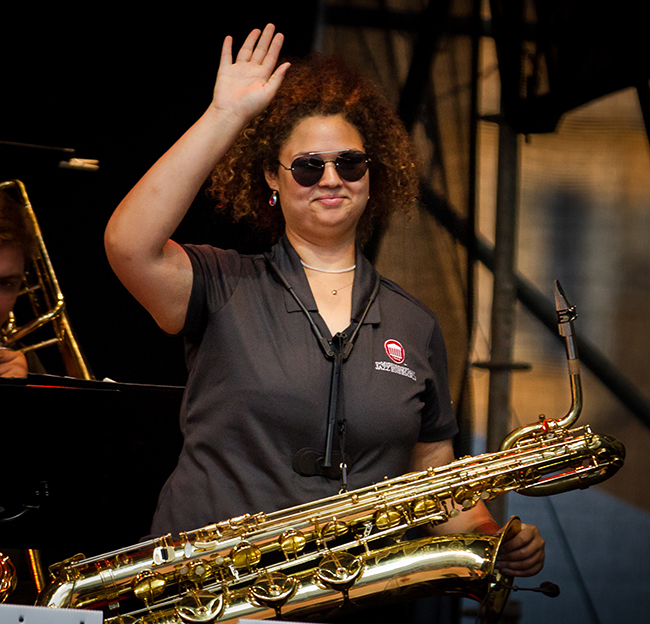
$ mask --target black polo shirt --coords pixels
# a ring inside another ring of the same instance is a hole
[[[324,449],[333,363],[324,355],[305,314],[262,255],[246,255],[207,246],[184,246],[193,266],[193,286],[184,331],[189,375],[180,417],[184,443],[176,469],[163,488],[152,527],[153,534],[190,530],[246,513],[271,512],[338,493],[340,482],[320,475],[303,476],[293,469],[294,456],[305,448]],[[391,281],[381,278],[378,296],[367,312],[350,356],[342,365],[342,412],[346,420],[345,452],[349,460],[349,490],[408,472],[410,454],[416,441],[440,441],[456,435],[457,427],[448,388],[446,354],[437,316]],[[309,312],[325,338],[332,338],[318,311],[298,256],[285,237],[273,249],[270,256]],[[378,274],[358,251],[352,297],[353,325],[361,318]]]

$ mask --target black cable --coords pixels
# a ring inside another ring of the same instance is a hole
[[[339,440],[341,452],[341,491],[347,491],[347,465],[344,452],[346,423],[344,415],[341,418],[341,367],[350,355],[361,327],[373,303],[378,295],[381,281],[379,276],[375,271],[375,282],[364,311],[348,339],[345,333],[337,333],[331,341],[326,340],[307,309],[269,254],[265,252],[264,257],[285,288],[293,297],[308,320],[312,330],[327,359],[332,361],[332,375],[330,387],[330,397],[327,420],[327,433],[324,456],[323,468],[327,469],[331,468],[333,451],[333,441],[336,424],[339,423]]]
[[[554,505],[551,499],[547,497],[546,503],[554,524],[563,546],[565,552],[566,552],[569,564],[572,569],[572,575],[576,580],[583,595],[593,624],[600,624],[600,620],[593,602],[568,540],[565,533]]]

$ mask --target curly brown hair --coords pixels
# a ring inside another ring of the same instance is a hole
[[[341,115],[359,131],[370,159],[370,198],[357,230],[357,238],[363,244],[369,237],[374,224],[396,210],[410,211],[416,203],[418,195],[418,182],[415,152],[408,134],[394,111],[377,87],[337,57],[315,53],[304,59],[292,63],[276,96],[266,110],[250,122],[213,171],[206,187],[208,196],[216,201],[216,211],[228,213],[234,221],[245,221],[267,232],[274,241],[284,232],[284,222],[279,203],[274,207],[269,206],[270,191],[264,176],[265,171],[277,172],[280,149],[301,119],[316,116]]]

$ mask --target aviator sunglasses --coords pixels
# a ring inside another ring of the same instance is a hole
[[[301,186],[308,187],[317,183],[324,174],[325,164],[330,162],[334,164],[337,172],[341,179],[350,182],[358,181],[364,176],[368,169],[369,159],[364,152],[348,150],[341,153],[339,149],[326,152],[316,152],[298,157],[294,160],[291,167],[287,167],[281,163],[279,163],[285,170],[291,171],[294,179]],[[334,160],[324,160],[321,155],[340,153]]]

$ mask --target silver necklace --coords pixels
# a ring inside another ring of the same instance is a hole
[[[334,270],[330,270],[314,267],[307,264],[301,259],[300,260],[303,267],[316,271],[324,273],[337,274],[349,272],[356,268],[356,263],[350,267],[344,269]]]

